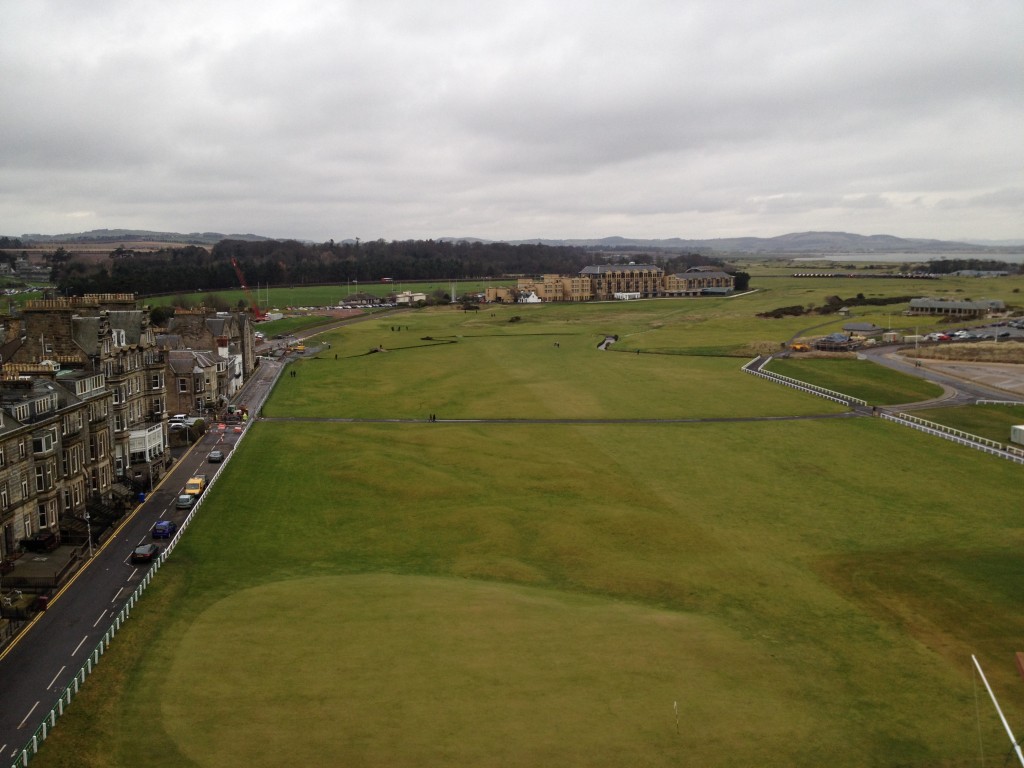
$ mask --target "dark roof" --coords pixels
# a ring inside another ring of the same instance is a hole
[[[690,269],[682,273],[675,273],[675,277],[682,279],[730,279],[732,276],[722,271],[698,270]]]
[[[630,264],[626,265],[616,264],[604,264],[600,265],[590,265],[583,268],[579,273],[588,275],[597,274],[634,271],[632,272],[647,272],[654,271],[659,273],[663,272],[662,268],[655,265],[645,264]]]

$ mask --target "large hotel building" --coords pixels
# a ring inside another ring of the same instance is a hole
[[[584,267],[577,275],[546,274],[536,278],[521,278],[515,289],[499,287],[486,289],[487,301],[504,302],[573,302],[695,296],[728,294],[734,289],[734,277],[715,267],[693,267],[684,272],[666,275],[662,268],[654,265],[634,264],[622,265],[609,264]]]

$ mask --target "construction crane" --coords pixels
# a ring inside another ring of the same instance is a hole
[[[255,320],[266,320],[266,314],[259,306],[257,301],[253,299],[251,292],[247,284],[243,273],[236,259],[232,256],[231,262],[244,292],[248,300]]]

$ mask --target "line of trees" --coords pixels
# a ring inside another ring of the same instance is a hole
[[[225,290],[238,287],[239,281],[232,262],[237,262],[250,285],[290,285],[378,281],[385,277],[400,281],[497,277],[549,273],[574,274],[588,264],[634,260],[642,256],[671,272],[702,264],[726,267],[721,262],[696,253],[612,254],[597,249],[563,246],[422,240],[352,242],[311,244],[288,240],[245,241],[227,239],[208,249],[196,246],[166,248],[149,252],[116,248],[103,263],[73,257],[53,259],[53,283],[66,295],[111,292],[134,292],[140,295],[208,290]]]

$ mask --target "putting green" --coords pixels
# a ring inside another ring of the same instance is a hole
[[[742,744],[759,743],[759,749],[812,738],[816,720],[785,685],[785,673],[761,650],[709,619],[598,598],[473,580],[370,574],[282,581],[245,590],[213,605],[190,624],[163,679],[162,723],[180,751],[198,766],[330,765],[625,765],[640,754],[647,765],[685,765],[687,753],[707,751],[709,738],[745,763]],[[726,734],[715,722],[747,723]]]

